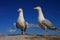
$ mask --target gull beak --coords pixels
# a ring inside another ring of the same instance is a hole
[[[19,10],[17,10],[17,12],[22,12]]]
[[[34,9],[36,9],[35,7]]]
[[[40,10],[42,8],[38,6],[33,8],[36,10]]]
[[[20,8],[16,11],[21,12],[23,11],[22,8]]]
[[[35,6],[34,10],[38,10]]]

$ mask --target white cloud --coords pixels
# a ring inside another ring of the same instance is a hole
[[[7,31],[12,32],[16,32],[16,29],[10,29]]]
[[[27,28],[37,28],[35,29],[39,28],[38,24],[31,24],[33,23],[29,24],[28,22],[26,22],[27,26]],[[14,26],[16,26],[16,23],[13,23]],[[10,31],[12,31],[11,29]]]
[[[31,24],[33,23],[29,24],[28,23],[27,28],[33,28],[38,29],[39,28],[38,24]]]

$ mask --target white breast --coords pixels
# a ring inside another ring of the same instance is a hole
[[[25,27],[25,22],[24,24],[25,21],[23,15],[23,10],[21,8],[19,11],[19,16],[17,21],[21,26]]]
[[[21,26],[25,27],[25,23],[23,22],[25,22],[23,18],[20,17],[18,20],[18,22]]]

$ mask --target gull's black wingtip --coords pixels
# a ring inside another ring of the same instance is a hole
[[[60,32],[60,30],[56,28],[55,27],[56,31],[55,29],[56,32]]]

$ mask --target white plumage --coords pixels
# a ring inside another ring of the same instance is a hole
[[[42,11],[40,7],[35,7],[34,9],[38,11],[38,23],[40,27],[46,31],[46,36],[47,34],[47,29],[53,30],[57,31],[57,29],[49,20],[44,17]]]
[[[24,33],[26,30],[27,26],[27,22],[25,22],[23,14],[23,10],[20,8],[18,9],[19,15],[19,16],[16,23],[16,27],[20,29],[21,29],[21,34],[25,34]]]

